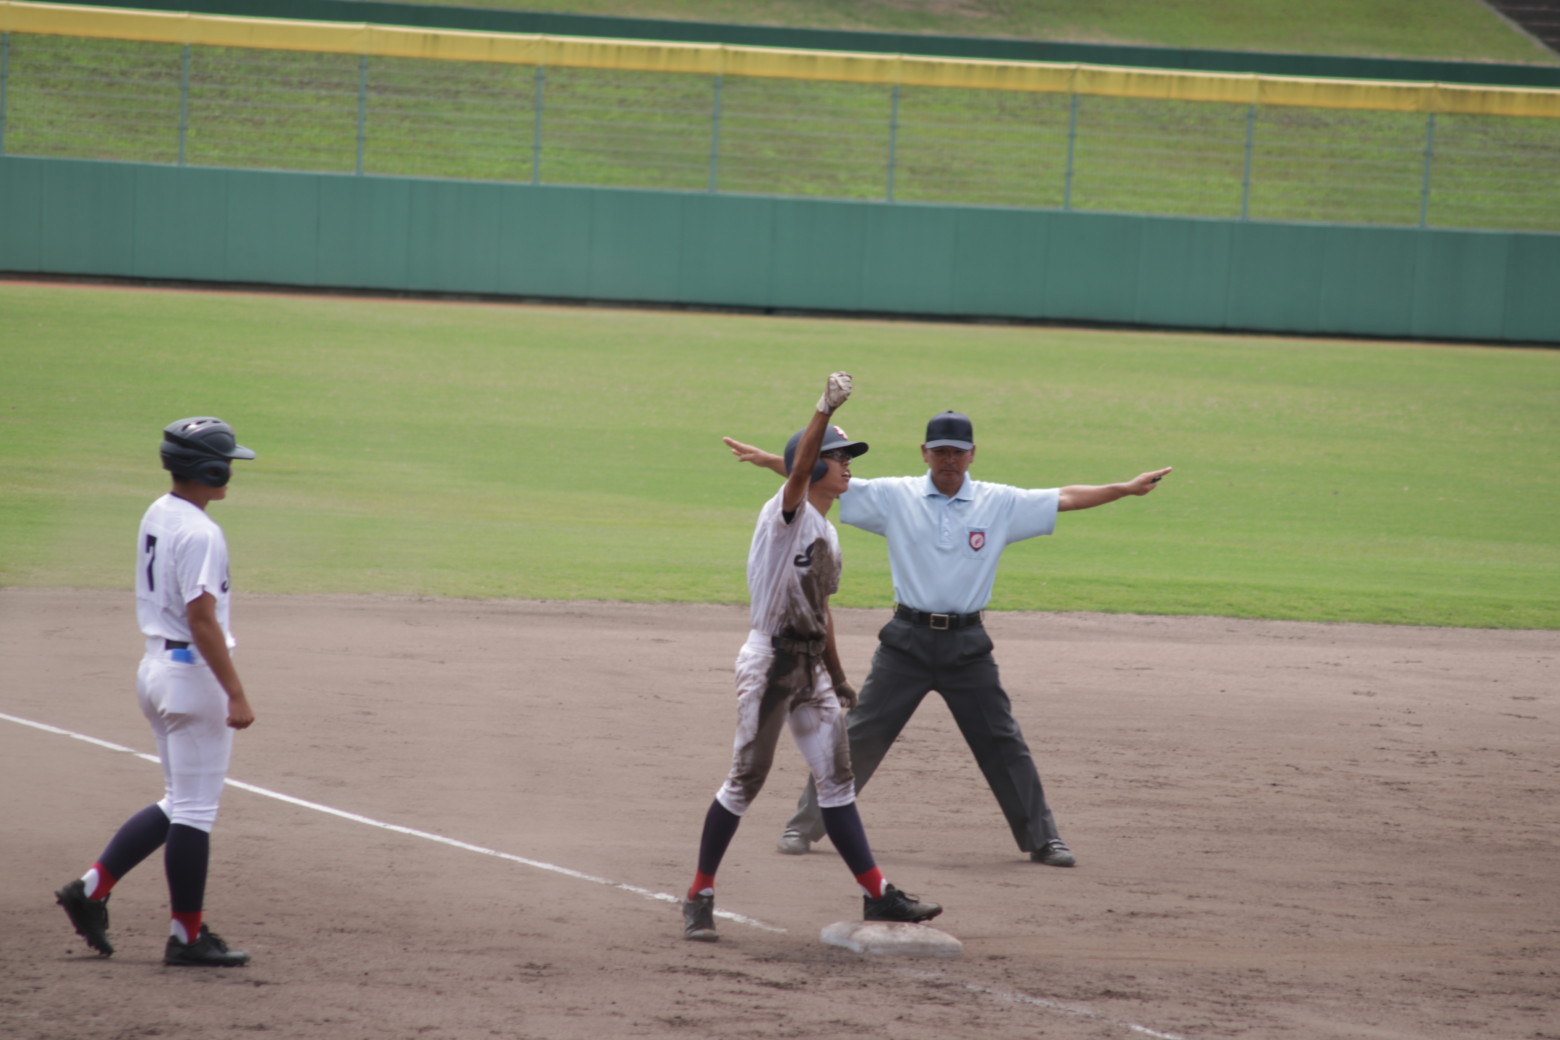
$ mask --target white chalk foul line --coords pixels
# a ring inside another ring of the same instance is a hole
[[[1179,1034],[1163,1032],[1128,1021],[1117,1020],[1085,1008],[1075,1007],[1044,998],[1035,997],[1024,994],[998,990],[971,983],[963,983],[963,988],[978,994],[1007,1002],[1038,1007],[1076,1017],[1104,1023],[1159,1040],[1191,1040]]]
[[[578,880],[609,887],[660,902],[681,903],[681,897],[599,877],[558,865],[504,852],[426,831],[387,822],[296,797],[228,777],[226,785],[292,805],[368,826],[499,859]],[[46,732],[78,740],[113,751],[126,753],[160,766],[157,756],[138,752],[131,748],[58,727],[1,713],[0,719]],[[787,929],[726,910],[716,910],[716,916],[772,933],[786,933]]]
[[[425,831],[381,821],[229,778],[226,784],[258,795],[346,820],[484,855],[587,882],[613,888],[656,901],[680,903],[681,897],[599,877],[557,865],[503,852]],[[962,988],[980,995],[1010,1003],[1031,1006],[1104,1023],[1158,1040],[1191,1040],[1179,1034],[1162,1032],[1135,1023],[1113,1019],[1084,1008],[1077,1008],[1047,999],[989,988],[972,983],[961,983]],[[71,738],[160,765],[158,758],[115,743],[40,722],[0,713],[0,719],[46,732]],[[787,929],[725,910],[716,910],[718,917],[774,933],[786,933]],[[930,979],[936,977],[907,969],[906,973]]]

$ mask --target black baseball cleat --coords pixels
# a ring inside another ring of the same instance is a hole
[[[1048,865],[1060,867],[1073,867],[1076,862],[1075,856],[1064,842],[1058,838],[1049,841],[1039,849],[1032,851],[1030,857],[1032,861]]]
[[[171,966],[191,966],[224,967],[242,966],[249,962],[250,956],[247,952],[230,950],[225,942],[203,924],[195,942],[183,943],[170,935],[165,951],[164,964]]]
[[[685,940],[709,942],[717,941],[719,937],[714,923],[714,893],[702,894],[684,900],[682,905],[685,928],[684,933]]]
[[[907,922],[917,922],[929,920],[939,915],[943,909],[939,904],[920,901],[889,884],[884,887],[883,895],[876,898],[864,896],[864,921]]]
[[[110,957],[114,952],[114,948],[105,935],[109,924],[109,917],[106,905],[108,896],[101,900],[93,900],[87,896],[83,879],[77,879],[55,891],[56,902],[65,910],[76,932],[102,957]]]

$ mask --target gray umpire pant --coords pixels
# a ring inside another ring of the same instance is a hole
[[[1031,852],[1060,837],[1033,759],[1012,712],[1010,699],[1001,687],[991,640],[981,624],[950,630],[936,630],[895,617],[881,631],[869,674],[860,690],[858,704],[848,715],[848,736],[857,792],[867,783],[927,693],[934,689],[942,696],[994,794],[1021,850]],[[786,828],[815,842],[825,835],[814,782],[810,779]]]

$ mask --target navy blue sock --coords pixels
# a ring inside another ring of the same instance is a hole
[[[209,833],[180,823],[169,827],[165,851],[165,868],[169,887],[171,906],[174,913],[197,913],[203,910],[203,906],[209,858]]]
[[[701,837],[698,861],[698,870],[701,875],[711,878],[715,876],[722,860],[741,822],[741,817],[731,813],[715,799],[707,812]]]
[[[164,844],[168,837],[170,821],[159,805],[153,804],[140,811],[122,824],[96,863],[116,881],[120,879]]]
[[[852,874],[859,876],[873,869],[876,865],[856,804],[852,802],[846,805],[820,809],[827,835],[846,863]]]

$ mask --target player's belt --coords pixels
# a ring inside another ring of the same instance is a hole
[[[895,618],[936,630],[944,630],[957,629],[982,624],[983,612],[979,611],[965,614],[943,613],[932,613],[921,611],[902,605],[896,605]]]
[[[771,646],[775,649],[799,655],[811,657],[820,657],[824,655],[826,648],[826,641],[822,638],[807,639],[791,637],[784,635],[774,635],[770,637]]]
[[[191,645],[189,642],[183,641],[164,639],[164,649],[169,650],[188,649]]]

